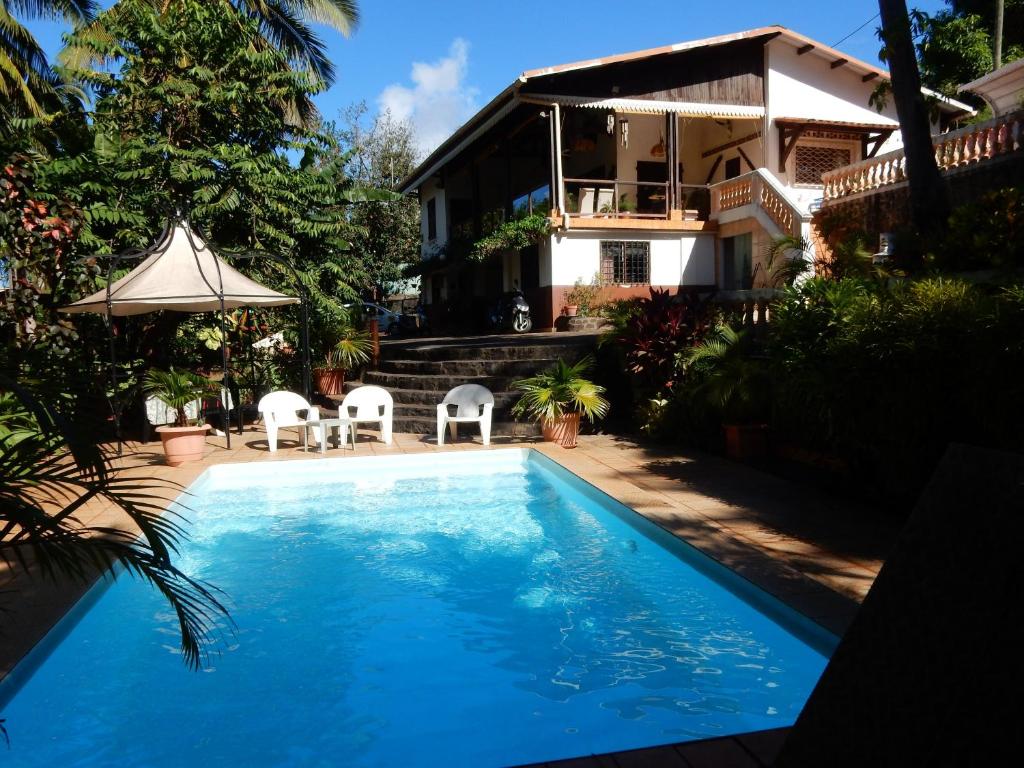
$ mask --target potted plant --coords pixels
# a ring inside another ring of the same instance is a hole
[[[764,363],[752,356],[747,330],[736,331],[727,324],[720,324],[709,331],[703,341],[691,349],[686,358],[687,371],[698,378],[699,382],[694,391],[694,397],[721,413],[726,455],[736,459],[758,458],[767,455],[768,444],[769,378]]]
[[[345,370],[351,370],[369,361],[373,348],[373,344],[368,333],[357,328],[351,321],[350,316],[346,313],[335,333],[336,340],[325,358],[325,364],[314,369],[313,373],[317,390],[324,395],[336,395],[343,393]]]
[[[217,386],[206,378],[186,371],[177,371],[173,367],[167,371],[153,369],[147,373],[143,388],[146,393],[155,397],[175,413],[174,425],[165,425],[155,428],[161,437],[167,465],[174,466],[202,458],[206,434],[211,425],[199,422],[197,408],[195,418],[190,420],[187,411],[189,405],[206,397],[220,395]]]
[[[513,387],[524,392],[511,411],[517,418],[524,415],[540,422],[545,440],[559,443],[565,448],[576,447],[581,417],[593,421],[604,416],[610,404],[602,395],[605,389],[584,377],[593,366],[593,356],[587,356],[571,366],[560,358],[551,368],[532,377],[515,382]]]

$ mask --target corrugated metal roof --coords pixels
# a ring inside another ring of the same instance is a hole
[[[648,114],[676,113],[681,116],[703,117],[725,119],[756,119],[764,116],[765,110],[762,106],[731,105],[623,98],[599,99],[566,95],[532,94],[521,96],[521,100],[528,103],[547,104],[557,103],[566,106],[578,106],[629,113]]]

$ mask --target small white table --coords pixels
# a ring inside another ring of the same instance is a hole
[[[337,447],[341,447],[344,443],[348,442],[348,435],[352,435],[352,449],[355,450],[355,432],[352,428],[352,420],[344,417],[329,417],[305,422],[306,426],[317,430],[319,442],[320,453],[324,453],[326,448],[328,427],[332,429],[337,428],[339,432]]]

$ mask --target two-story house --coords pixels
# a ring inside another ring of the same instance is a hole
[[[418,192],[422,210],[422,293],[429,311],[478,312],[499,293],[520,286],[532,305],[535,328],[552,327],[563,306],[565,293],[577,282],[601,281],[609,298],[646,294],[649,285],[677,290],[742,290],[758,285],[759,264],[772,238],[782,233],[810,237],[810,211],[822,194],[821,174],[902,145],[893,103],[878,111],[868,103],[887,72],[782,27],[774,26],[642,51],[524,72],[431,154],[402,184],[404,193]],[[466,258],[474,242],[505,220],[537,210],[550,216],[551,234],[536,247],[507,252],[479,264]],[[935,132],[970,108],[953,100],[939,100]]]

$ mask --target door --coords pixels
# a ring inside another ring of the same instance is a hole
[[[657,182],[661,186],[637,186],[636,190],[637,208],[637,213],[658,214],[665,214],[666,210],[665,194],[666,190],[664,184],[667,180],[667,164],[662,162],[638,161],[636,170],[638,182]]]
[[[749,233],[722,239],[722,289],[727,290],[744,290],[752,288],[752,234]]]
[[[741,174],[740,157],[736,157],[725,161],[725,179],[729,179],[737,177]]]

